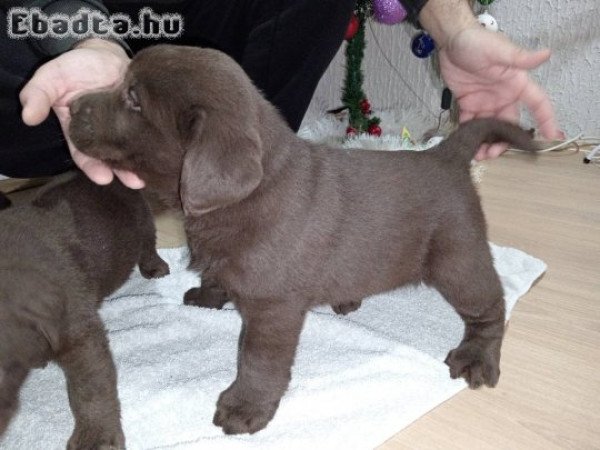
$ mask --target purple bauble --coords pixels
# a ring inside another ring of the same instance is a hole
[[[399,0],[373,0],[372,5],[373,17],[377,22],[389,25],[393,25],[401,22],[406,18],[407,12]]]

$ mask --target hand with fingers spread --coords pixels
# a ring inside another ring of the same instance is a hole
[[[534,69],[546,61],[551,56],[548,50],[529,52],[519,48],[503,35],[486,30],[477,26],[461,31],[450,40],[447,47],[440,51],[440,67],[443,78],[456,97],[460,108],[460,121],[483,117],[494,117],[515,122],[519,120],[521,103],[527,107],[536,121],[543,136],[549,139],[559,139],[564,137],[558,128],[550,100],[547,95],[528,75],[527,70]],[[497,157],[507,148],[503,144],[483,147],[476,156],[478,160]]]
[[[501,33],[486,30],[475,19],[466,1],[462,0],[429,0],[421,12],[420,19],[424,26],[433,36],[439,49],[440,69],[443,80],[453,93],[459,105],[461,122],[475,118],[489,117],[518,122],[520,115],[520,106],[524,105],[531,113],[537,124],[542,135],[547,139],[563,139],[564,135],[558,128],[551,102],[545,91],[529,77],[528,71],[542,65],[550,56],[550,52],[546,50],[531,52],[517,46]],[[506,150],[507,146],[502,144],[482,146],[476,156],[477,160],[497,157]]]
[[[72,99],[84,92],[96,89],[109,88],[118,84],[121,80],[130,61],[124,50],[116,43],[98,39],[90,39],[80,43],[76,47],[41,66],[20,93],[20,100],[23,107],[22,118],[27,125],[34,126],[45,120],[52,108],[59,120],[65,136],[74,162],[91,180],[99,184],[109,184],[113,178],[113,171],[103,163],[78,151],[69,140],[67,132],[70,120],[69,105]],[[127,186],[135,189],[144,187],[144,183],[134,174],[129,172],[115,171],[114,174]]]

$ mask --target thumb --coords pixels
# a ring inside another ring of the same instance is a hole
[[[50,111],[52,104],[52,100],[46,91],[33,84],[28,83],[20,93],[19,98],[23,107],[22,114],[22,119],[24,123],[30,126],[34,126],[39,124],[46,119]]]
[[[533,52],[521,49],[519,49],[516,54],[513,65],[517,67],[523,69],[528,70],[536,68],[545,62],[550,58],[551,53],[549,49],[545,49]]]
[[[536,51],[529,51],[518,46],[503,36],[495,35],[502,40],[496,45],[488,45],[487,47],[493,49],[489,53],[489,57],[496,60],[497,63],[520,69],[528,70],[533,69],[539,66],[550,58],[551,53],[549,49],[545,49]]]
[[[50,61],[38,69],[30,80],[21,91],[19,95],[20,101],[23,107],[22,116],[23,121],[28,125],[32,126],[37,125],[46,119],[52,106],[57,102],[61,95],[61,87],[63,83],[57,70],[55,61]]]

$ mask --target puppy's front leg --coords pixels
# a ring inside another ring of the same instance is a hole
[[[0,437],[7,428],[10,421],[18,406],[19,396],[20,389],[30,370],[17,362],[12,364],[0,365]]]
[[[66,375],[70,405],[75,419],[75,428],[67,446],[67,450],[104,448],[117,449],[125,449],[125,441],[120,422],[120,407],[117,392],[116,370],[110,352],[105,330],[97,313],[89,318],[85,317],[81,321],[83,328],[70,333],[65,352],[61,353],[58,360]]]
[[[254,433],[266,427],[275,414],[281,398],[287,389],[291,376],[291,369],[305,316],[305,310],[300,308],[302,301],[284,300],[266,300],[242,302],[236,302],[236,306],[243,318],[243,328],[239,344],[238,367],[237,378],[228,389],[221,393],[217,403],[217,409],[213,420],[214,424],[221,427],[226,434]]]
[[[156,248],[156,231],[152,217],[146,205],[144,203],[144,210],[141,215],[140,233],[142,241],[140,253],[139,266],[140,272],[143,277],[148,279],[155,278],[159,278],[169,274],[170,270],[168,265],[158,254]]]
[[[168,265],[158,254],[155,248],[151,247],[143,249],[139,263],[140,274],[147,279],[156,278],[160,278],[169,274],[170,273],[170,269]]]

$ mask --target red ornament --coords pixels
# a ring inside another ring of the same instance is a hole
[[[360,107],[362,113],[365,115],[371,114],[371,106],[369,101],[365,98],[359,103],[359,107]]]
[[[371,124],[368,128],[368,130],[367,130],[370,135],[379,136],[377,137],[381,136],[382,132],[382,130],[380,126],[376,124]]]
[[[345,36],[345,40],[350,40],[355,36],[359,29],[360,23],[358,17],[354,14],[353,14],[348,25]]]
[[[348,137],[353,137],[357,135],[357,131],[354,127],[348,126],[346,130],[346,133]]]

